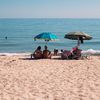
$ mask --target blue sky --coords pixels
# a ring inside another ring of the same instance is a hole
[[[100,0],[0,0],[0,18],[100,18]]]

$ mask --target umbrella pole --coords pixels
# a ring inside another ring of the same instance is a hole
[[[80,41],[78,36],[77,46],[80,46]]]
[[[49,44],[48,43],[47,39],[46,41],[45,39],[46,43],[45,45]]]
[[[46,40],[46,46],[47,44],[48,40],[47,42]]]

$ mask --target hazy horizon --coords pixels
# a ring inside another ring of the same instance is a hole
[[[3,0],[1,1],[0,2],[0,18],[91,18],[95,19],[96,18],[100,18],[100,0],[21,0],[23,1],[17,0]]]

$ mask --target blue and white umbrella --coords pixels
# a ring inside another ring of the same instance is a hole
[[[40,40],[50,41],[57,40],[58,39],[56,35],[52,33],[48,32],[44,32],[40,34],[39,34],[33,38],[35,39],[33,40],[42,39]]]

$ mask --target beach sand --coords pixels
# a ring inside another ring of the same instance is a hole
[[[51,59],[47,59],[33,60],[29,59],[29,56],[23,56],[18,55],[14,56],[0,56],[0,100],[100,100],[100,56],[92,56],[88,58],[90,59],[78,60],[67,60]]]

